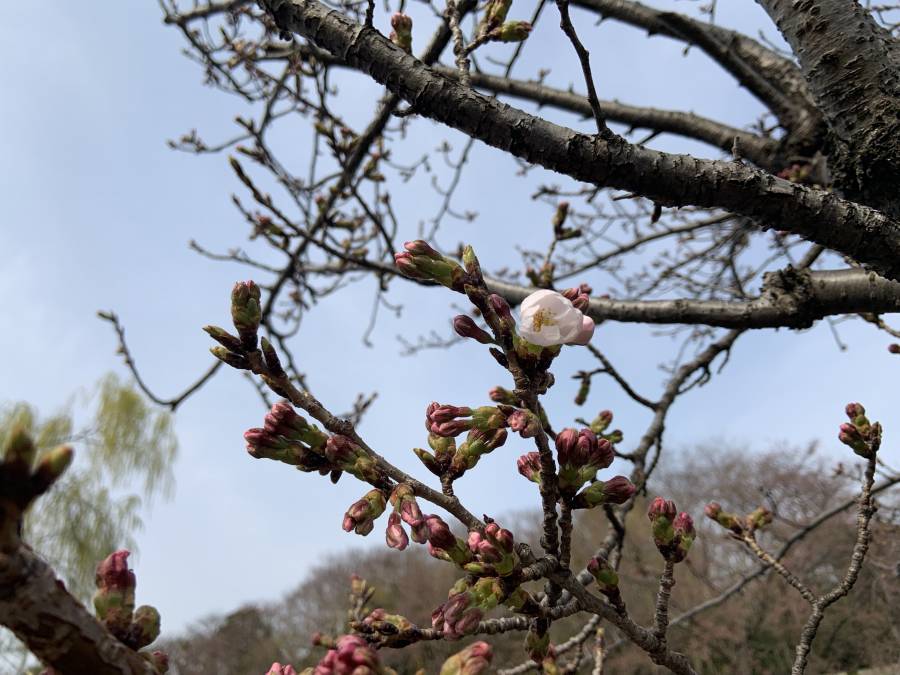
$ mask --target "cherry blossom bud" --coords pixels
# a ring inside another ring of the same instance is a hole
[[[900,354],[900,344],[894,343],[892,343],[888,345],[888,351],[892,354]]]
[[[676,517],[673,523],[673,529],[675,533],[675,539],[676,549],[673,553],[672,557],[674,562],[681,562],[686,556],[696,536],[696,534],[691,516],[685,512],[681,512]]]
[[[411,18],[405,14],[398,12],[392,15],[391,20],[391,25],[393,29],[390,38],[392,42],[408,53],[411,53],[412,47],[412,29],[413,23]]]
[[[124,638],[131,623],[135,604],[135,595],[136,579],[133,571],[129,569],[127,559],[131,552],[123,549],[115,552],[99,563],[96,569],[95,580],[97,590],[93,599],[95,610],[98,618],[117,637]]]
[[[477,325],[471,317],[464,315],[459,315],[454,318],[453,323],[454,329],[457,334],[464,338],[470,338],[475,340],[482,344],[493,344],[494,340],[489,334]]]
[[[602,410],[591,423],[591,429],[594,433],[599,434],[603,433],[610,425],[613,419],[613,413],[608,410]]]
[[[408,483],[402,483],[397,485],[391,494],[390,499],[391,503],[402,520],[409,525],[414,526],[419,524],[423,520],[423,515],[416,501],[413,488]]]
[[[356,635],[343,635],[336,640],[334,648],[329,650],[319,662],[315,669],[315,675],[349,675],[354,672],[358,675],[379,673],[381,668],[376,651],[362,638]]]
[[[491,400],[497,403],[513,406],[518,406],[519,402],[518,397],[511,391],[499,386],[496,386],[489,391],[489,396]]]
[[[586,325],[583,314],[575,308],[569,300],[559,293],[547,289],[534,292],[523,300],[520,311],[521,319],[519,326],[519,335],[525,340],[535,345],[546,347],[571,343],[577,339],[583,339],[586,334]]]
[[[440,675],[478,675],[489,668],[493,655],[491,646],[486,642],[480,641],[474,643],[448,658],[441,667]]]
[[[292,665],[287,664],[283,665],[278,662],[276,662],[271,665],[269,670],[265,675],[297,675],[297,671],[293,667]]]
[[[845,406],[845,411],[848,417],[852,421],[856,419],[857,417],[865,415],[865,409],[862,404],[855,402],[849,403]]]
[[[409,538],[402,526],[400,515],[396,512],[392,512],[389,517],[386,532],[386,542],[389,547],[402,551],[409,545]]]
[[[449,437],[456,436],[472,428],[473,420],[459,418],[471,415],[473,411],[467,407],[461,407],[439,404],[433,401],[426,410],[426,427],[430,432],[439,436]]]
[[[707,517],[716,522],[723,527],[737,534],[741,534],[744,528],[740,520],[734,514],[723,511],[721,505],[717,502],[710,502],[704,508],[704,513]]]
[[[419,240],[404,243],[405,251],[395,254],[395,266],[406,276],[411,278],[432,280],[458,292],[464,292],[466,274],[461,266],[453,260],[442,256],[424,241]]]
[[[619,579],[617,573],[609,564],[605,557],[599,555],[592,558],[587,565],[587,570],[595,579],[602,593],[609,596],[619,594],[618,587]]]
[[[343,519],[342,528],[347,532],[354,531],[358,534],[364,536],[370,533],[374,528],[375,520],[385,511],[386,501],[383,491],[374,488],[362,498],[350,506]]]
[[[555,443],[557,450],[557,454],[560,464],[565,464],[570,463],[575,456],[576,445],[579,439],[579,431],[573,428],[565,428],[556,435]]]
[[[506,420],[510,427],[513,431],[519,433],[522,438],[532,438],[538,435],[541,429],[541,424],[540,419],[529,410],[521,409],[517,409],[510,414]]]
[[[621,504],[628,500],[634,493],[636,488],[625,476],[616,476],[606,481],[596,481],[576,495],[573,501],[573,508],[591,508],[603,504]]]
[[[515,327],[515,322],[512,316],[511,310],[506,300],[497,294],[491,294],[488,298],[488,304],[498,317],[505,330],[512,332]]]
[[[219,327],[211,325],[203,326],[203,330],[227,350],[231,352],[240,353],[243,349],[241,340]]]
[[[531,23],[524,21],[510,21],[504,23],[497,29],[492,32],[496,40],[503,42],[520,42],[526,40],[532,29]]]
[[[653,537],[658,548],[670,545],[674,539],[675,535],[672,525],[677,513],[677,509],[673,501],[664,499],[660,497],[656,497],[651,503],[648,510],[648,517],[651,522]]]
[[[232,320],[240,338],[244,351],[255,351],[257,344],[257,333],[261,316],[260,299],[260,289],[253,281],[237,282],[232,290],[231,301],[231,308]]]
[[[160,633],[161,623],[159,612],[156,608],[148,605],[143,605],[134,610],[133,619],[128,631],[128,635],[125,641],[128,646],[136,650],[144,647],[156,640]]]
[[[428,534],[428,540],[431,545],[438,548],[446,550],[452,548],[456,545],[457,540],[446,523],[438,515],[430,515],[425,517],[425,522]]]
[[[232,352],[221,346],[210,347],[210,352],[214,357],[233,368],[243,370],[249,370],[251,366],[248,360],[242,355]]]
[[[519,473],[530,481],[540,484],[541,482],[540,473],[541,469],[539,453],[535,451],[526,454],[519,457],[517,461],[517,466]]]
[[[760,506],[748,515],[746,520],[748,525],[751,530],[755,530],[760,529],[772,523],[773,519],[773,513],[764,507]]]

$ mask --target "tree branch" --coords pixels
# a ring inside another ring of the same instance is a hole
[[[868,265],[888,278],[900,279],[900,224],[871,208],[843,200],[832,192],[802,186],[734,162],[713,161],[653,151],[615,139],[607,141],[575,132],[483,96],[441,76],[373,30],[361,26],[315,0],[262,0],[282,30],[299,33],[389,88],[412,105],[418,113],[444,123],[505,152],[585,182],[627,190],[668,206],[690,205],[717,207],[767,222],[783,224],[785,228]]]

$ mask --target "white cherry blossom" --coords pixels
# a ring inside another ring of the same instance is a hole
[[[525,298],[521,304],[520,313],[519,335],[529,342],[543,347],[565,344],[587,344],[593,334],[594,328],[593,320],[583,315],[569,300],[559,293],[549,290],[539,290]]]

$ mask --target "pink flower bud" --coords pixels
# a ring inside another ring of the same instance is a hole
[[[482,344],[493,344],[494,340],[489,334],[477,325],[471,317],[464,315],[458,315],[453,320],[454,331],[463,338],[471,338]]]
[[[685,534],[694,535],[694,525],[691,516],[685,512],[681,512],[674,518],[673,527],[676,533],[684,535]]]
[[[434,547],[446,550],[456,546],[456,538],[452,533],[448,525],[437,515],[427,515],[424,520],[428,533],[428,541]]]
[[[404,249],[411,254],[417,256],[422,256],[430,258],[434,260],[443,260],[441,254],[431,247],[428,243],[422,240],[409,241],[404,243]],[[398,29],[394,24],[395,21],[405,24],[406,20],[410,21],[411,28],[411,19],[397,12],[392,18],[392,28]]]
[[[540,484],[541,481],[540,474],[541,469],[539,453],[535,451],[526,454],[519,457],[517,461],[517,466],[519,473],[530,481]]]
[[[522,409],[516,409],[506,417],[506,422],[513,431],[519,433],[522,438],[532,438],[538,435],[541,428],[540,420],[530,411]]]
[[[865,415],[865,408],[859,403],[854,402],[846,405],[845,410],[846,414],[851,420],[855,420],[859,416]]]
[[[573,428],[565,428],[557,434],[555,441],[559,463],[562,464],[573,464],[572,459],[575,455],[575,449],[580,437],[578,431]]]
[[[606,503],[621,504],[627,501],[635,493],[636,489],[634,485],[626,477],[619,475],[612,478],[604,482],[604,493],[606,497]]]
[[[488,303],[490,307],[497,315],[504,327],[511,330],[515,324],[510,307],[506,300],[497,294],[491,294],[488,298]]]
[[[409,545],[409,538],[402,526],[400,517],[397,512],[392,512],[389,517],[386,532],[386,542],[389,547],[402,551]]]
[[[648,509],[648,518],[652,521],[662,517],[667,518],[670,522],[674,520],[677,514],[677,508],[673,501],[664,499],[661,497],[656,497],[651,503]]]
[[[287,664],[283,665],[278,662],[274,662],[270,667],[270,668],[266,675],[297,675],[297,671],[291,665]]]
[[[429,279],[428,275],[419,270],[412,255],[407,252],[394,254],[395,265],[404,276],[415,279]]]

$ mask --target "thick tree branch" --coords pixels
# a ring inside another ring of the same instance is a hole
[[[759,4],[766,10],[797,56],[812,93],[837,143],[840,156],[835,165],[841,187],[894,216],[900,215],[900,207],[896,187],[900,178],[900,66],[900,47],[889,31],[879,25],[869,11],[859,2],[847,0],[758,0]]]
[[[609,320],[625,322],[702,324],[734,328],[810,327],[816,320],[833,315],[858,313],[861,306],[880,306],[884,312],[900,312],[900,284],[857,269],[809,272],[789,270],[767,274],[761,297],[744,302],[689,300],[663,300],[637,301],[592,298],[586,314],[596,321]],[[497,280],[488,280],[488,286],[516,305],[537,289],[523,287]]]
[[[734,162],[711,161],[653,151],[616,140],[606,141],[561,127],[481,95],[439,75],[372,29],[368,29],[314,0],[262,0],[283,30],[299,33],[381,83],[413,105],[418,113],[433,118],[515,156],[586,182],[627,190],[668,206],[693,205],[720,208],[775,224],[851,257],[890,278],[900,279],[900,224],[875,210],[840,198],[833,193],[796,184]]]

